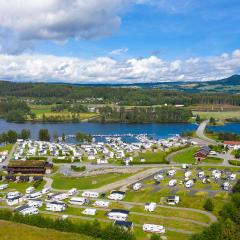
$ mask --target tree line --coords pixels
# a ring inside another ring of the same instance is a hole
[[[238,106],[240,105],[240,94],[210,93],[190,93],[178,91],[155,89],[130,88],[112,87],[85,87],[74,85],[58,84],[36,83],[15,83],[2,81],[0,84],[0,96],[6,96],[29,98],[33,98],[38,99],[39,102],[52,103],[61,103],[63,104],[72,100],[83,100],[89,98],[96,98],[94,99],[102,98],[104,103],[110,103],[114,102],[120,105],[137,106],[145,106],[169,104],[175,105],[176,104],[183,104],[187,106],[195,104],[226,104]]]
[[[15,143],[17,140],[18,139],[23,139],[25,140],[30,138],[31,137],[31,133],[29,129],[24,129],[19,133],[17,133],[17,132],[13,130],[9,130],[6,132],[1,133],[0,136],[0,143],[11,144]]]
[[[162,107],[157,107],[139,108],[127,109],[123,107],[120,108],[120,109],[108,107],[104,107],[100,109],[100,112],[102,116],[101,121],[102,122],[112,122],[135,123],[147,123],[151,122],[158,123],[181,122],[187,122],[192,115],[192,111],[186,108],[179,108],[171,106],[164,106]]]

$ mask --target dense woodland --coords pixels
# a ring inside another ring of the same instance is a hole
[[[134,108],[130,110],[126,109],[122,107],[119,109],[114,109],[110,107],[105,107],[100,109],[100,112],[102,116],[101,121],[104,122],[112,122],[135,123],[145,123],[152,122],[156,123],[187,122],[192,115],[191,111],[187,109],[183,108],[178,108],[170,106],[163,106],[165,107],[161,107],[151,108],[153,107],[145,108]]]
[[[65,103],[66,101],[77,100],[83,100],[87,98],[102,98],[104,103],[117,103],[120,105],[125,105],[146,106],[168,104],[183,104],[187,106],[194,104],[221,104],[240,105],[240,95],[236,94],[212,93],[188,93],[186,92],[155,89],[130,88],[112,87],[90,87],[74,85],[55,84],[35,83],[15,83],[2,81],[0,84],[0,96],[9,96],[29,98],[36,98],[42,103]]]

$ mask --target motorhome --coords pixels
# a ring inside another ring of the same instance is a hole
[[[34,207],[38,208],[42,206],[43,204],[42,200],[28,200],[27,205],[31,207]]]
[[[99,197],[99,193],[97,192],[85,191],[82,193],[82,197],[86,197],[97,198]]]
[[[188,172],[185,172],[184,176],[185,174],[185,178],[189,178],[192,174],[192,172],[190,171],[186,171]]]
[[[68,195],[71,196],[75,195],[77,193],[77,189],[75,188],[73,188],[68,191]]]
[[[133,186],[133,190],[136,191],[140,190],[142,187],[142,183],[135,183]]]
[[[168,184],[170,187],[176,186],[177,184],[177,180],[175,179],[171,179]]]
[[[34,192],[35,190],[35,188],[33,187],[28,187],[26,190],[26,194],[30,194]]]
[[[144,224],[143,226],[143,230],[144,232],[157,233],[161,233],[161,234],[165,233],[165,229],[164,227],[160,225],[150,224]]]
[[[204,171],[199,171],[201,172],[197,172],[199,173],[197,174],[199,178],[203,178],[205,175]]]
[[[112,220],[115,220],[126,221],[127,218],[129,214],[129,211],[125,210],[117,209],[112,209],[111,211],[107,213],[108,218]]]
[[[193,180],[188,180],[185,184],[185,185],[187,188],[191,188],[192,187],[194,183]]]
[[[146,211],[153,212],[156,208],[157,204],[154,202],[150,202],[152,203],[146,203],[144,209]]]
[[[46,210],[57,212],[61,212],[67,209],[65,208],[67,207],[65,203],[61,202],[53,201],[51,202],[47,202],[46,205]]]
[[[0,190],[4,190],[4,189],[8,188],[8,184],[1,184],[0,186]]]
[[[93,205],[97,207],[109,207],[109,205],[110,203],[106,201],[97,200],[99,201],[95,201]]]
[[[85,198],[81,197],[74,197],[70,199],[69,202],[70,204],[77,205],[83,205],[87,203],[89,201]]]
[[[171,177],[175,175],[176,174],[176,170],[169,170],[167,174],[169,175],[167,176],[171,176]]]
[[[222,185],[222,189],[226,191],[229,191],[230,187],[230,183],[228,182],[224,182]]]
[[[91,216],[96,215],[96,209],[88,208],[84,209],[82,212],[82,214],[87,215],[93,215]]]
[[[114,200],[122,200],[125,196],[125,192],[121,191],[118,191],[114,190],[112,191],[111,191],[110,195],[108,197],[109,199]]]
[[[173,196],[168,196],[167,201],[168,204],[171,205],[175,205],[179,203],[180,199],[180,197],[175,195]]]
[[[23,205],[25,206],[21,206],[15,209],[16,212],[20,213],[25,216],[28,215],[35,215],[39,213],[39,212],[38,208],[29,206],[27,205]]]

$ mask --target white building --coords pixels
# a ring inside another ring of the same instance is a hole
[[[65,208],[67,207],[65,203],[61,202],[53,201],[51,202],[47,202],[46,205],[46,210],[51,211],[57,212],[61,212],[67,209]]]
[[[152,212],[156,209],[157,205],[155,202],[150,202],[152,203],[146,203],[144,209],[146,211]]]
[[[11,206],[19,204],[23,202],[23,200],[22,196],[19,195],[19,196],[8,197],[6,200],[7,205]]]
[[[160,225],[150,224],[144,224],[143,226],[143,230],[144,232],[157,233],[165,233],[165,229],[164,227]]]

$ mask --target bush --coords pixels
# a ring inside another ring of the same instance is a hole
[[[81,166],[83,167],[71,165],[71,168],[73,171],[82,172],[86,170],[86,166]]]
[[[214,209],[214,205],[211,199],[207,199],[203,207],[204,207],[205,210],[209,211],[213,211]]]
[[[160,236],[157,234],[152,234],[150,238],[150,240],[160,240]]]

